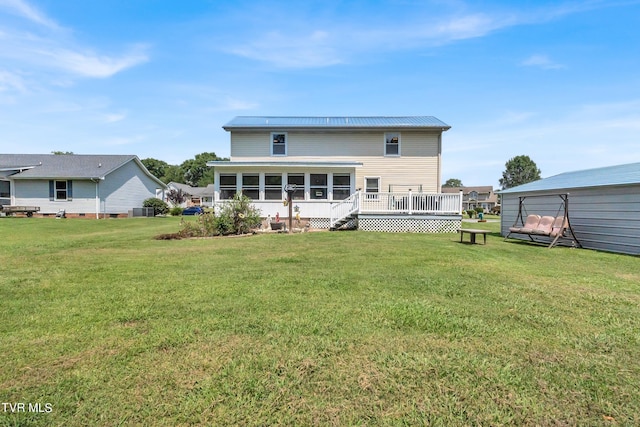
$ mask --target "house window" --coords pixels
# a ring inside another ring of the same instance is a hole
[[[380,187],[380,177],[365,177],[365,193],[366,199],[377,199]]]
[[[265,200],[280,200],[283,198],[282,179],[282,174],[265,174]]]
[[[271,156],[287,156],[287,133],[271,133]]]
[[[310,174],[310,199],[327,199],[327,174]]]
[[[385,156],[400,156],[400,133],[385,133]]]
[[[333,174],[333,200],[343,200],[349,197],[351,193],[351,179],[350,174]]]
[[[9,205],[11,204],[10,199],[10,183],[11,182],[7,181],[0,180],[0,205]]]
[[[242,174],[242,190],[243,194],[253,200],[259,200],[259,174]]]
[[[237,191],[237,185],[236,187],[237,179],[236,174],[220,174],[220,200],[228,199],[232,199]]]
[[[305,194],[304,196],[305,190],[305,178],[304,174],[288,174],[287,180],[287,184],[293,185],[294,183],[297,187],[297,189],[292,195],[292,200],[304,200]]]
[[[66,180],[62,181],[57,181],[56,179],[55,183],[55,187],[54,200],[59,201],[64,201],[68,200],[68,188],[67,184],[68,184]]]

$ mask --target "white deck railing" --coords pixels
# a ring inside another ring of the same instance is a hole
[[[335,225],[340,220],[354,213],[372,213],[391,214],[395,213],[412,215],[417,214],[430,214],[453,215],[462,214],[462,192],[455,194],[402,192],[386,193],[365,193],[358,191],[345,200],[332,204],[331,213],[331,226]]]

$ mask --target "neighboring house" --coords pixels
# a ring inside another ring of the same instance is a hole
[[[570,224],[582,247],[592,249],[638,255],[640,254],[640,181],[640,163],[622,165],[564,173],[509,189],[501,191],[502,205],[501,234],[507,235],[517,216],[520,198],[524,197],[523,204],[523,215],[532,214],[557,216],[562,213],[562,201],[558,194],[568,194],[568,208]],[[529,239],[524,235],[512,235],[511,237]]]
[[[455,231],[460,224],[460,196],[440,194],[442,135],[450,126],[431,116],[412,117],[237,117],[222,127],[231,133],[231,161],[212,161],[207,164],[214,167],[214,204],[221,204],[240,191],[252,199],[264,216],[288,217],[288,209],[282,205],[287,195],[284,189],[288,184],[298,187],[293,196],[293,203],[300,216],[309,219],[313,228],[334,228],[357,217],[359,228],[367,230],[395,231]]]
[[[461,191],[463,192],[463,209],[465,210],[474,209],[478,207],[483,208],[485,212],[491,211],[494,207],[498,206],[498,198],[494,191],[492,186],[484,186],[466,187],[443,187],[441,192],[448,194],[457,193]]]
[[[214,189],[214,185],[210,184],[205,187],[193,187],[186,184],[170,182],[167,185],[168,190],[181,190],[188,198],[179,206],[184,207],[196,205],[201,206],[213,206]],[[168,200],[164,200],[168,203],[172,203]]]
[[[38,154],[0,154],[0,205],[31,205],[40,207],[40,215],[48,216],[64,210],[67,216],[108,217],[126,216],[133,208],[141,208],[145,199],[155,197],[162,198],[166,185],[148,171],[135,155],[68,155]]]

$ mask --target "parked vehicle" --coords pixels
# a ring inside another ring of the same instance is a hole
[[[182,211],[182,215],[200,215],[204,213],[206,213],[205,212],[202,207],[198,206],[192,206],[186,208]]]

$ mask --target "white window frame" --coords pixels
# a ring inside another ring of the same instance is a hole
[[[288,148],[288,133],[286,132],[271,132],[270,135],[270,152],[271,156],[287,156]],[[275,145],[274,140],[276,135],[283,135],[284,137],[284,153],[274,153],[274,147]]]
[[[283,184],[284,180],[281,173],[265,173],[264,186],[264,200],[284,200],[283,191]],[[272,184],[267,184],[267,177],[280,177],[280,184],[276,185]],[[268,197],[270,193],[278,191],[278,197],[274,198]]]
[[[310,200],[329,200],[329,185],[328,187],[329,180],[329,173],[309,173],[309,180],[310,192],[309,194]],[[322,175],[325,177],[325,181],[324,185],[317,185],[312,182],[312,175]],[[314,191],[319,191],[323,193],[325,197],[319,197],[315,195]]]
[[[384,135],[384,155],[387,157],[397,157],[401,156],[401,133],[399,132],[386,132]],[[397,137],[398,142],[397,143],[397,153],[388,154],[387,149],[390,146],[395,146],[395,144],[390,144],[386,142],[393,137]]]
[[[219,177],[219,196],[220,200],[228,200],[232,199],[235,194],[238,190],[237,191],[238,185],[238,177],[236,173],[220,173],[218,179]],[[223,184],[221,179],[224,177],[230,177],[233,176],[235,180],[235,183],[233,187],[231,185]],[[232,190],[233,188],[233,194],[231,194],[231,197],[223,197],[223,193]]]
[[[54,201],[68,201],[69,199],[69,185],[67,180],[54,180]],[[60,192],[64,191],[64,198],[58,197],[58,193],[60,190]],[[59,190],[58,185],[58,183],[64,183],[64,189],[60,188]]]
[[[338,172],[332,174],[332,183],[331,188],[332,200],[343,200],[349,197],[352,193],[352,189],[353,177],[351,173],[336,173]],[[341,177],[346,176],[349,178],[349,182],[347,185],[341,184],[336,185],[335,180],[336,175]],[[347,196],[344,198],[336,198],[335,195],[337,191],[344,191],[345,189],[347,192]]]
[[[365,176],[364,179],[364,187],[365,199],[372,200],[377,200],[380,192],[381,186],[381,177],[379,176]],[[368,191],[367,180],[377,180],[378,184],[377,190],[376,192],[372,192]]]

